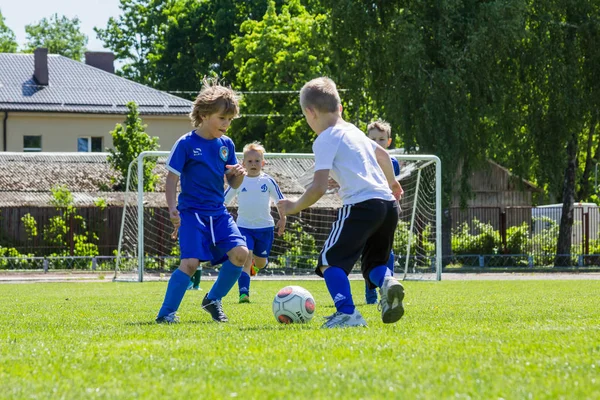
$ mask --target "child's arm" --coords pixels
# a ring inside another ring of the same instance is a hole
[[[329,178],[329,169],[315,170],[313,181],[304,194],[298,199],[294,201],[287,199],[280,200],[277,204],[279,212],[284,215],[295,214],[309,207],[320,199],[327,191]],[[391,167],[391,161],[390,163],[390,169]]]
[[[279,186],[275,181],[275,180],[269,177],[269,193],[270,197],[276,204],[284,198],[284,197]],[[284,232],[287,219],[285,215],[281,211],[279,208],[277,208],[279,216],[280,217],[276,225],[277,231],[278,236],[281,236]]]
[[[374,148],[377,161],[380,167],[384,173],[389,186],[395,198],[399,200],[403,193],[403,190],[399,183],[396,181],[392,164],[390,157],[386,150],[382,147],[376,144],[375,144]]]
[[[179,180],[179,176],[170,171],[169,171],[167,175],[166,182],[166,186],[165,191],[166,199],[169,211],[170,219],[174,227],[174,231],[172,235],[173,240],[177,237],[178,229],[180,225],[180,218],[179,213],[177,209],[177,185]]]
[[[279,216],[280,217],[276,225],[277,229],[277,233],[279,237],[280,236],[284,233],[287,220],[286,214],[282,214],[282,211],[278,208],[277,207]]]
[[[237,164],[233,165],[225,165],[228,170],[226,173],[226,177],[229,185],[234,189],[236,189],[242,184],[244,176],[246,175],[246,171],[241,164]]]

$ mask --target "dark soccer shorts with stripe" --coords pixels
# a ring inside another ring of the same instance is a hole
[[[392,201],[377,199],[371,199],[356,204],[346,205],[339,209],[337,218],[319,256],[318,265],[315,271],[319,276],[323,276],[320,270],[320,266],[335,266],[343,269],[347,275],[351,272],[356,262],[361,258],[361,271],[367,282],[373,287],[368,277],[371,270],[378,266],[387,264],[394,239],[394,233],[398,223],[398,205],[396,201]]]

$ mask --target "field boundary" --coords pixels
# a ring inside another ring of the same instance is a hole
[[[53,271],[49,273],[45,273],[38,271],[0,271],[0,284],[20,283],[65,282],[112,282],[113,271],[100,272],[80,271]],[[442,273],[442,281],[500,280],[600,280],[600,272],[533,272],[529,273],[519,272],[488,272],[486,273]],[[281,275],[270,275],[262,274],[251,278],[257,280],[289,281],[294,280],[319,280],[323,279],[313,274]],[[144,278],[147,282],[168,281],[170,274],[166,273],[145,273]],[[203,275],[202,281],[212,281],[216,280],[216,275]],[[353,273],[349,276],[351,280],[362,280],[362,275]],[[401,276],[397,272],[395,276]]]

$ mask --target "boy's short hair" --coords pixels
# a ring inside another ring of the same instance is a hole
[[[338,112],[341,104],[340,97],[335,84],[329,77],[320,77],[307,82],[302,88],[300,92],[300,102],[302,109],[310,108],[322,112]]]
[[[191,111],[189,117],[194,127],[198,127],[202,122],[202,117],[216,113],[222,113],[236,117],[239,113],[239,95],[230,87],[221,85],[217,78],[209,78],[205,77],[202,82],[203,86],[195,100]]]
[[[243,148],[243,154],[245,155],[246,152],[251,151],[255,151],[259,153],[263,158],[266,151],[263,145],[258,141],[254,141],[245,145]]]
[[[369,124],[367,128],[367,134],[373,129],[375,129],[383,132],[386,133],[388,138],[391,138],[391,125],[387,122],[381,119],[379,119]]]

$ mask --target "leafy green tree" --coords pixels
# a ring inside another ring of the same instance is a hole
[[[16,38],[14,32],[4,23],[5,19],[2,14],[0,9],[0,53],[13,53],[17,51],[17,45]]]
[[[72,59],[80,61],[83,59],[88,39],[86,35],[81,32],[80,21],[77,17],[70,19],[65,16],[59,17],[57,13],[48,18],[43,18],[39,23],[27,25],[25,29],[27,35],[26,52],[31,52],[39,47],[43,47],[48,48],[49,53],[59,54]]]
[[[120,190],[124,190],[126,186],[127,173],[129,166],[138,156],[141,152],[158,150],[159,146],[158,141],[158,137],[150,137],[145,131],[146,125],[142,125],[142,119],[140,118],[137,106],[134,102],[127,103],[128,112],[124,124],[117,124],[115,128],[111,133],[113,141],[113,148],[108,150],[110,154],[107,159],[109,163],[116,171],[120,172],[120,176],[115,185],[115,189]],[[156,164],[156,160],[151,158],[146,158],[144,162],[144,191],[153,191],[158,178],[158,176],[152,172]],[[137,180],[133,174],[134,178],[130,185],[137,185]]]
[[[120,7],[122,14],[116,18],[110,17],[105,29],[95,27],[94,29],[99,39],[103,41],[105,46],[115,52],[115,58],[126,62],[118,73],[127,78],[141,83],[155,87],[157,83],[155,71],[155,65],[164,41],[164,33],[168,26],[168,11],[173,3],[178,1],[146,0],[120,0]]]
[[[260,21],[267,9],[270,0],[242,1],[224,0],[198,1],[194,0],[120,0],[121,15],[115,18],[111,18],[105,28],[94,28],[99,38],[115,53],[116,58],[126,63],[118,73],[127,78],[162,90],[179,91],[181,96],[191,98],[201,87],[202,78],[206,75],[222,76],[226,73],[235,78],[235,67],[232,60],[228,55],[233,49],[232,41],[239,36],[242,24],[249,20]],[[301,2],[310,10],[323,10],[319,0],[305,0]],[[289,1],[284,0],[277,0],[273,2],[278,13]]]
[[[475,2],[456,0],[435,3],[415,1],[358,2],[346,0],[330,2],[332,26],[331,46],[340,84],[350,90],[347,95],[351,97],[355,110],[366,113],[357,119],[369,119],[374,115],[380,115],[391,123],[405,148],[438,155],[443,161],[444,184],[446,205],[453,190],[460,190],[464,203],[470,194],[466,179],[472,170],[484,164],[490,144],[497,142],[498,129],[496,121],[501,120],[504,112],[501,106],[513,93],[504,89],[511,87],[514,71],[511,61],[516,54],[515,49],[522,39],[524,22],[521,2]],[[462,178],[456,181],[456,166],[461,166]]]
[[[289,0],[278,14],[274,0],[270,2],[262,21],[248,20],[241,25],[241,36],[233,40],[233,50],[230,54],[237,75],[231,79],[242,91],[249,91],[243,101],[243,111],[248,117],[234,121],[232,128],[232,135],[237,142],[245,142],[261,140],[270,151],[302,152],[311,150],[312,134],[302,116],[297,92],[306,81],[315,77],[328,74],[329,70],[328,25],[326,16],[322,14],[312,16],[298,0]],[[281,93],[264,93],[268,91],[281,91]]]

